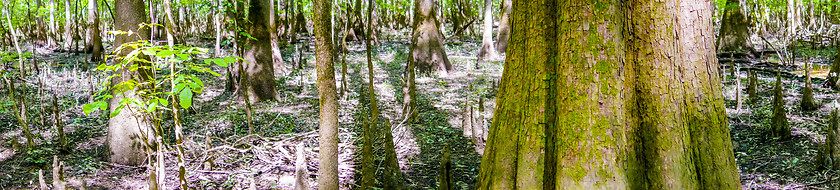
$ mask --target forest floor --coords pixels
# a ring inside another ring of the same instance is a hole
[[[305,40],[306,44],[285,47],[282,51],[289,73],[277,73],[278,101],[254,103],[253,123],[255,134],[248,135],[247,118],[243,103],[224,90],[224,78],[207,75],[199,76],[208,86],[196,99],[195,107],[185,114],[186,163],[190,186],[199,189],[224,189],[254,187],[258,189],[293,189],[295,156],[299,150],[305,154],[310,186],[317,186],[318,105],[313,40]],[[24,83],[29,116],[33,119],[37,147],[28,151],[16,151],[15,147],[23,144],[22,131],[7,107],[12,103],[3,96],[0,120],[0,187],[7,189],[30,189],[38,186],[38,174],[41,169],[47,183],[52,183],[53,155],[64,162],[64,175],[69,187],[77,188],[85,182],[90,189],[143,189],[146,185],[146,167],[125,166],[107,162],[106,130],[108,121],[107,114],[96,112],[86,116],[80,107],[91,101],[91,93],[99,91],[106,74],[94,69],[96,65],[84,65],[84,55],[70,55],[63,53],[38,54],[32,61],[41,65],[40,71],[31,73]],[[431,189],[437,187],[436,180],[442,148],[448,145],[452,154],[453,174],[459,189],[472,189],[477,179],[484,143],[465,136],[461,128],[466,100],[474,106],[483,97],[485,126],[489,126],[495,106],[496,85],[501,77],[503,66],[501,61],[477,64],[476,56],[480,41],[452,41],[446,45],[447,53],[456,70],[446,76],[417,76],[419,114],[417,123],[400,126],[402,94],[402,75],[407,57],[408,44],[404,39],[394,40],[383,39],[374,52],[374,70],[377,99],[381,110],[380,121],[391,125],[400,166],[411,189]],[[754,104],[743,103],[740,110],[736,109],[736,84],[726,69],[727,77],[724,83],[724,95],[736,160],[744,189],[824,189],[838,186],[838,171],[820,169],[815,161],[818,147],[823,144],[827,117],[838,94],[821,86],[823,75],[817,74],[814,82],[815,98],[822,106],[818,111],[804,112],[799,109],[800,87],[804,85],[803,77],[784,77],[785,99],[794,138],[783,141],[769,137],[769,129],[772,112],[772,90],[776,73],[759,71],[759,101]],[[352,41],[349,46],[346,94],[339,99],[340,136],[340,185],[344,190],[358,187],[359,176],[355,174],[361,160],[361,122],[368,113],[366,88],[368,75],[364,44]],[[55,142],[56,136],[52,116],[52,95],[57,96],[59,114],[69,138],[69,148],[63,151]],[[815,56],[815,59],[801,58],[785,71],[796,74],[806,60],[816,63],[817,73],[824,73],[832,61],[828,56]],[[174,150],[170,148],[166,155],[166,187],[177,186],[177,167]],[[758,59],[750,59],[750,63],[779,63],[774,56],[765,56]],[[377,166],[381,166],[384,150],[376,145]],[[741,90],[746,88],[746,72],[739,72]],[[164,126],[171,126],[171,116],[164,116]],[[336,77],[339,89],[343,89],[340,72]],[[212,67],[217,73],[225,73],[224,67]],[[302,58],[303,69],[293,69]],[[170,142],[175,141],[171,133],[165,138]],[[214,167],[204,166],[211,159]],[[336,71],[341,71],[341,65],[336,62]],[[305,145],[301,151],[295,147],[299,144]]]
[[[832,189],[838,187],[838,171],[820,168],[816,160],[819,147],[824,143],[829,113],[836,107],[837,92],[826,88],[823,84],[829,67],[833,61],[834,49],[828,50],[810,51],[810,56],[799,54],[793,66],[783,67],[782,71],[793,75],[782,75],[784,100],[788,119],[792,132],[792,138],[788,140],[781,140],[771,137],[770,131],[772,112],[773,90],[776,80],[775,68],[760,67],[755,65],[780,65],[778,56],[767,55],[757,59],[750,59],[750,64],[741,64],[742,70],[734,75],[740,80],[741,99],[746,100],[747,70],[754,67],[757,71],[758,79],[757,93],[759,97],[757,103],[751,104],[744,101],[739,111],[737,108],[736,95],[738,85],[731,75],[731,70],[725,70],[727,76],[724,82],[724,94],[736,161],[739,169],[743,189]],[[820,108],[813,112],[802,111],[800,107],[801,89],[805,84],[802,67],[806,61],[814,65],[812,71],[813,79],[814,97]],[[720,64],[728,64],[723,60]]]
[[[196,98],[194,106],[183,118],[185,129],[186,166],[191,189],[221,189],[254,187],[258,189],[293,189],[296,146],[302,143],[311,187],[317,187],[318,104],[313,40],[304,40],[307,44],[291,45],[282,51],[289,72],[277,74],[278,101],[262,102],[253,104],[253,123],[255,134],[249,135],[244,104],[224,90],[225,78],[208,75],[200,75],[207,88]],[[43,177],[48,184],[52,184],[53,155],[64,163],[63,171],[68,187],[76,188],[85,183],[90,189],[145,189],[148,172],[146,167],[126,166],[107,162],[106,134],[108,117],[100,111],[85,116],[80,106],[90,102],[92,93],[100,90],[106,74],[94,69],[96,65],[84,65],[85,55],[70,55],[63,53],[38,54],[30,61],[42,64],[39,72],[29,74],[22,88],[26,90],[29,117],[33,117],[37,148],[23,152],[15,149],[25,142],[20,128],[7,107],[12,103],[8,98],[2,99],[4,107],[0,122],[0,187],[29,189],[39,186],[39,170],[43,170]],[[460,127],[465,99],[485,98],[485,123],[489,124],[493,112],[495,91],[491,86],[501,78],[502,59],[475,67],[479,41],[458,41],[447,44],[448,55],[456,71],[446,76],[417,76],[419,121],[392,130],[398,157],[409,186],[415,189],[434,189],[442,149],[447,143],[452,153],[453,175],[460,189],[472,189],[478,175],[483,143],[464,136]],[[340,135],[339,155],[340,185],[344,190],[358,187],[356,171],[361,158],[361,117],[366,115],[367,94],[365,88],[368,80],[364,43],[349,42],[347,91],[339,101]],[[402,93],[402,75],[407,58],[408,43],[401,41],[383,40],[374,53],[375,89],[381,112],[380,121],[389,121],[391,126],[397,126],[401,117]],[[63,150],[57,145],[51,103],[53,93],[57,97],[61,118],[68,136],[69,148]],[[166,187],[177,187],[177,166],[174,148],[169,147],[166,153]],[[167,142],[173,142],[171,115],[163,115],[163,124],[170,133],[165,136]],[[384,150],[375,144],[377,166],[381,166]],[[341,64],[336,63],[338,87],[342,88]],[[302,69],[294,69],[299,59],[304,61]],[[225,74],[224,68],[213,67],[214,71]],[[211,159],[214,167],[203,166]]]

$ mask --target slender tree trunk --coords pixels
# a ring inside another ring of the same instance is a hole
[[[88,42],[86,46],[86,52],[92,52],[91,61],[96,62],[100,60],[102,56],[101,54],[103,50],[102,44],[102,40],[100,35],[99,24],[100,22],[98,10],[98,4],[96,0],[88,0]]]
[[[512,33],[494,117],[482,162],[477,189],[740,189],[740,184],[723,106],[718,66],[713,40],[712,26],[709,0],[663,1],[632,0],[628,1],[613,0],[606,2],[536,0],[513,2]]]
[[[320,135],[319,142],[320,149],[319,154],[319,189],[328,190],[338,190],[338,107],[335,77],[335,73],[333,63],[334,53],[332,43],[330,39],[332,35],[330,31],[332,24],[330,21],[331,9],[331,0],[315,0],[314,5],[315,18],[313,19],[315,27],[316,47],[317,54],[318,90],[320,99],[319,132]]]
[[[384,136],[384,148],[386,152],[384,164],[385,172],[383,173],[384,179],[383,183],[386,189],[405,189],[405,182],[398,164],[394,148],[393,138],[391,132],[391,128],[390,121],[385,121],[386,125],[380,126],[378,119],[380,111],[379,111],[377,99],[375,92],[374,83],[375,73],[373,69],[373,48],[371,40],[374,26],[373,21],[373,5],[375,5],[375,0],[368,0],[367,21],[367,29],[365,41],[367,52],[368,76],[369,77],[368,90],[370,104],[369,104],[371,112],[370,117],[371,125],[370,129],[378,131],[376,136]]]
[[[214,55],[214,56],[219,57],[221,56],[221,52],[222,30],[222,11],[220,11],[222,8],[221,4],[221,0],[216,0],[212,2],[214,2],[214,6],[217,10],[214,15],[215,34],[216,36],[214,50],[215,50]]]
[[[288,14],[289,12],[289,17],[286,18],[288,18],[290,22],[290,30],[289,34],[290,34],[289,38],[291,43],[297,43],[297,31],[300,29],[296,28],[300,25],[297,22],[295,11],[297,11],[296,9],[297,5],[296,0],[289,0],[290,8],[287,12]]]
[[[499,55],[494,46],[492,32],[493,19],[492,16],[492,0],[484,0],[484,7],[483,16],[484,20],[482,38],[482,44],[479,51],[478,58],[479,62],[485,62],[488,60],[493,60],[498,59]],[[476,64],[476,68],[478,67]]]
[[[170,47],[174,47],[174,46],[176,42],[176,29],[178,28],[175,22],[172,10],[171,0],[163,0],[163,4],[165,17],[164,19],[167,43]]]
[[[71,49],[71,45],[72,41],[73,38],[72,33],[73,30],[71,28],[73,24],[71,10],[71,5],[70,0],[65,0],[65,16],[64,37],[64,49],[68,51],[72,50]]]
[[[507,48],[510,31],[510,17],[512,4],[511,0],[502,0],[500,17],[501,17],[499,22],[497,38],[495,46],[498,53],[505,53]]]
[[[48,26],[47,43],[47,47],[49,48],[53,48],[57,46],[56,39],[55,41],[56,31],[55,10],[57,8],[55,3],[54,1],[56,0],[50,0],[49,3],[49,22]]]

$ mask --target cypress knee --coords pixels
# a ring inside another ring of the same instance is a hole
[[[772,127],[772,132],[771,130],[772,137],[775,137],[784,140],[790,139],[791,135],[790,127],[787,119],[784,100],[783,89],[782,81],[780,71],[777,71],[777,79],[774,90],[773,108]]]

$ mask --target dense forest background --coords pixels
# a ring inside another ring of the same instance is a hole
[[[654,189],[828,189],[840,187],[840,121],[838,117],[840,2],[833,0],[688,0],[640,1],[601,0],[588,2],[487,0],[42,0],[2,0],[0,32],[0,187],[14,189],[495,189],[607,188]]]

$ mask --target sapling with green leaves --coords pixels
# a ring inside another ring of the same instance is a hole
[[[114,65],[100,64],[97,70],[113,73],[108,76],[108,81],[112,78],[119,77],[122,70],[127,69],[132,72],[142,69],[151,71],[148,79],[142,82],[133,79],[121,81],[110,89],[104,89],[96,94],[95,101],[83,106],[83,111],[87,114],[97,110],[108,110],[107,100],[119,94],[123,97],[115,109],[109,114],[110,118],[117,115],[125,108],[142,114],[133,117],[147,117],[151,123],[151,134],[141,133],[140,137],[145,146],[143,147],[148,156],[157,155],[157,175],[150,174],[150,181],[155,180],[158,188],[163,185],[163,151],[165,147],[162,140],[164,130],[161,124],[163,111],[173,114],[176,137],[176,149],[178,153],[179,181],[182,189],[187,187],[182,144],[183,135],[179,109],[189,109],[193,104],[193,96],[197,93],[201,93],[204,87],[202,80],[198,78],[197,74],[210,74],[216,76],[221,76],[209,68],[214,64],[225,68],[229,64],[244,59],[233,56],[196,61],[195,56],[206,54],[208,50],[203,48],[184,46],[160,46],[146,40],[139,40],[121,45],[115,51],[131,51]],[[116,35],[130,34],[131,32],[114,31]],[[130,96],[123,94],[132,91],[138,96]],[[149,168],[155,168],[155,164],[150,162]],[[140,62],[148,64],[130,64],[133,62]],[[110,82],[104,82],[106,86],[111,86]],[[154,147],[149,141],[155,141]],[[155,138],[149,138],[152,134]]]

